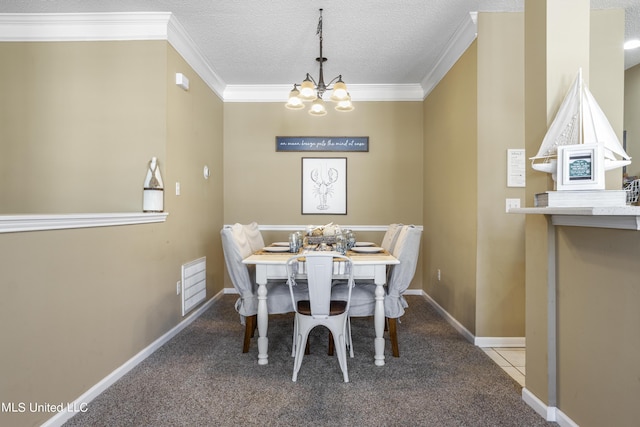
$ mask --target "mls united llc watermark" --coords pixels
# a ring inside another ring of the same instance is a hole
[[[48,403],[26,402],[1,402],[0,407],[2,413],[48,413],[71,412],[75,413],[80,412],[86,412],[88,409],[88,403],[80,403],[76,402],[68,403],[60,403],[56,404]]]

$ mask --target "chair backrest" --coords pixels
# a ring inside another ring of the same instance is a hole
[[[403,306],[406,307],[406,302],[402,302],[401,296],[409,286],[415,274],[419,252],[422,231],[414,226],[404,226],[398,238],[394,251],[394,256],[401,262],[393,266],[388,283],[388,294],[385,303],[385,316],[395,318],[400,316],[404,313]],[[393,303],[394,300],[398,302]]]
[[[240,256],[244,259],[253,253],[253,250],[250,243],[244,228],[243,224],[236,223],[228,228],[235,243],[240,252]]]
[[[403,227],[402,224],[390,224],[385,234],[381,243],[381,247],[388,251],[392,253],[398,238],[399,234]]]
[[[244,231],[252,251],[255,252],[262,249],[265,245],[263,237],[259,229],[259,225],[255,222],[244,225],[243,226]]]
[[[330,307],[332,286],[334,275],[334,271],[343,269],[334,268],[334,262],[339,262],[344,263],[344,272],[348,279],[348,287],[346,312],[348,311],[351,295],[351,289],[353,286],[353,273],[351,259],[336,252],[311,252],[304,255],[304,270],[306,271],[310,305],[312,317],[328,317],[330,314]],[[287,267],[292,300],[294,306],[297,312],[297,302],[294,297],[292,286],[295,286],[295,279],[296,275],[299,271],[299,263],[301,262],[299,256],[293,256],[287,262]]]

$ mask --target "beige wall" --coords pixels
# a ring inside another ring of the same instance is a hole
[[[219,232],[222,222],[222,103],[166,42],[90,43],[0,44],[0,63],[7,64],[17,57],[29,57],[31,49],[37,49],[38,63],[63,51],[64,64],[51,65],[54,70],[75,69],[75,77],[84,81],[82,93],[92,92],[90,100],[80,93],[58,90],[68,75],[45,67],[33,69],[25,59],[23,72],[39,82],[37,90],[30,91],[31,103],[23,107],[36,110],[40,119],[32,124],[29,114],[19,118],[20,122],[11,128],[12,138],[28,140],[34,152],[66,139],[75,150],[58,153],[61,162],[80,169],[98,160],[107,184],[114,183],[114,204],[105,208],[95,191],[78,196],[82,203],[70,202],[74,208],[90,211],[104,210],[140,211],[146,161],[153,155],[159,156],[167,189],[180,180],[183,194],[179,197],[167,191],[164,210],[170,213],[165,223],[127,226],[0,234],[0,268],[1,274],[0,333],[3,338],[0,350],[0,402],[71,402],[183,319],[176,289],[181,264],[205,255],[208,261],[207,294],[209,298],[222,289],[223,276]],[[53,415],[46,413],[0,414],[1,425],[38,425]],[[147,89],[129,97],[118,88],[124,77],[149,73],[149,84],[135,78],[138,85],[124,86],[133,92],[139,84]],[[174,85],[175,70],[188,74],[192,87],[187,93]],[[1,105],[22,103],[23,91],[14,91]],[[55,185],[51,197],[67,199],[66,188]],[[213,169],[209,182],[201,177],[204,162]],[[71,107],[68,96],[84,100],[84,108]],[[94,69],[95,60],[108,70]],[[63,175],[59,165],[51,176]],[[127,119],[119,109],[139,119]],[[59,105],[68,109],[63,115]],[[38,132],[33,138],[27,131]],[[58,120],[48,120],[49,114]]]
[[[640,264],[637,259],[640,252],[640,236],[639,231],[613,230],[572,227],[559,227],[558,232],[558,374],[559,392],[558,399],[560,409],[579,425],[584,427],[608,425],[625,426],[635,426],[640,418],[640,369],[637,364],[640,359],[640,335],[637,330],[640,323]]]
[[[627,167],[627,172],[629,176],[640,176],[640,120],[638,119],[640,116],[640,64],[625,71],[625,78],[624,83],[625,87],[624,108],[624,128],[626,131],[627,153],[632,157],[632,164]]]
[[[226,103],[224,107],[224,130],[225,138],[224,161],[224,222],[228,223],[256,221],[261,224],[286,225],[324,224],[332,221],[339,224],[364,225],[384,225],[397,222],[422,225],[423,167],[422,102],[357,102],[355,111],[342,113],[330,109],[327,115],[320,118],[311,116],[305,111],[292,111],[285,108],[283,103]],[[302,157],[347,157],[347,215],[301,215],[301,161]],[[369,152],[275,152],[275,136],[369,136]],[[358,239],[381,241],[383,233],[358,233]],[[286,239],[286,233],[265,233],[265,240]],[[411,287],[421,289],[422,275],[419,267]]]
[[[523,337],[525,328],[524,233],[524,216],[505,213],[506,198],[519,198],[522,205],[526,204],[524,187],[507,187],[507,149],[524,149],[524,55],[522,49],[524,38],[524,15],[520,13],[480,13],[478,17],[478,118],[477,199],[478,207],[477,230],[476,337]]]
[[[476,329],[476,264],[478,204],[477,182],[478,170],[477,91],[477,45],[475,41],[424,101],[424,225],[426,232],[424,243],[424,290],[473,334]],[[441,281],[437,279],[437,269],[441,269]]]
[[[332,221],[344,224],[386,224],[397,222],[420,224],[422,200],[422,133],[421,120],[422,106],[420,102],[359,102],[351,113],[341,113],[330,109],[326,116],[319,118],[308,115],[305,110],[294,111],[284,108],[284,103],[226,103],[224,122],[225,144],[224,156],[225,166],[225,222],[243,222],[255,220],[264,224],[320,224]],[[301,215],[301,157],[346,157],[348,174],[347,185],[347,215]],[[275,136],[369,136],[369,152],[275,152]]]
[[[0,43],[0,55],[3,64],[0,71],[0,91],[3,99],[0,109],[0,214],[44,213],[109,212],[141,211],[140,191],[147,163],[152,156],[158,156],[163,172],[165,159],[167,90],[165,86],[166,74],[166,43],[159,41],[138,42]]]
[[[505,198],[518,198],[524,206],[524,188],[507,188],[507,149],[524,147],[524,98],[523,13],[480,13],[478,20],[478,38],[426,99],[424,120],[425,138],[425,226],[429,231],[426,242],[424,273],[425,291],[450,314],[475,336],[487,338],[524,336],[524,218],[505,213]],[[437,279],[437,269],[441,271],[441,281]]]

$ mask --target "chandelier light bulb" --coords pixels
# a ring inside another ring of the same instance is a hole
[[[318,116],[322,116],[327,114],[327,112],[323,101],[322,98],[317,98],[312,104],[310,109],[309,112],[310,115]]]
[[[346,112],[353,111],[354,107],[351,101],[351,97],[347,92],[347,97],[345,100],[339,101],[338,102],[335,108],[335,110],[342,112]]]
[[[304,108],[304,104],[300,98],[300,93],[296,87],[294,86],[293,90],[290,93],[288,101],[285,105],[286,108],[295,110],[296,109],[300,109]]]
[[[342,80],[339,80],[339,81],[335,83],[331,97],[331,100],[334,101],[338,102],[347,100],[349,97],[347,90],[346,85]]]
[[[302,100],[309,101],[315,100],[317,97],[316,93],[315,86],[311,80],[308,78],[302,82],[300,92],[300,97]]]

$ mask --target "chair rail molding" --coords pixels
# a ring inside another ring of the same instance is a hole
[[[169,213],[156,213],[128,212],[126,213],[89,213],[67,214],[41,214],[19,215],[0,215],[0,233],[54,230],[129,225],[152,223],[165,222]]]
[[[308,225],[274,225],[260,224],[258,228],[262,231],[295,231],[304,230]],[[348,229],[354,231],[375,231],[384,232],[388,229],[389,225],[346,225],[340,224],[341,229]],[[423,230],[423,225],[415,225],[416,228]],[[232,224],[225,224],[224,227],[228,227],[232,226]]]

